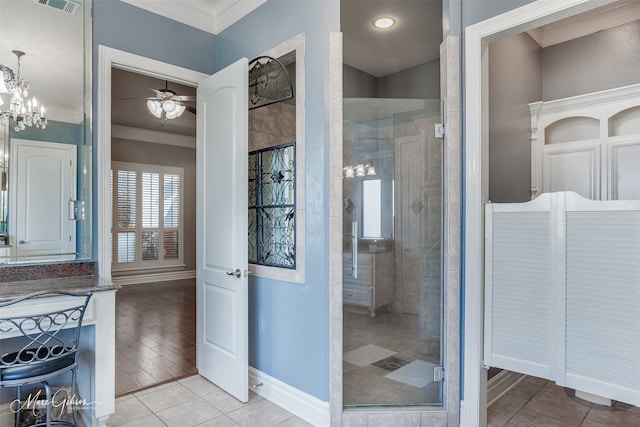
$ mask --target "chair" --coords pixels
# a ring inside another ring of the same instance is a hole
[[[19,343],[20,350],[0,354],[0,388],[9,387],[17,387],[16,403],[12,408],[16,414],[16,427],[20,425],[21,402],[21,390],[23,386],[40,383],[44,387],[46,396],[46,422],[38,422],[31,426],[42,426],[61,425],[78,427],[78,420],[76,410],[76,373],[78,365],[78,348],[82,321],[92,293],[48,292],[34,293],[5,302],[0,303],[0,340],[4,335],[23,338]],[[70,400],[73,418],[73,422],[60,420],[53,421],[51,411],[52,393],[48,381],[52,378],[71,371],[72,380]],[[5,317],[7,309],[19,303],[43,296],[51,297],[62,296],[74,297],[67,302],[61,303],[61,308],[52,311],[51,306],[46,303],[47,309],[37,313],[27,310],[30,314]],[[68,333],[60,333],[64,329],[68,329]]]

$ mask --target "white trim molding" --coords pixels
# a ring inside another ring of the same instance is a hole
[[[484,299],[483,266],[484,254],[483,237],[483,205],[488,196],[486,182],[488,175],[486,156],[488,123],[486,110],[482,108],[488,100],[488,76],[487,69],[488,43],[499,38],[524,32],[614,2],[614,0],[539,0],[465,28],[465,155],[464,174],[465,185],[464,198],[464,271],[463,276],[464,290],[464,345],[463,388],[464,402],[461,408],[460,426],[474,426],[486,424],[486,373],[483,367],[483,303]]]
[[[249,366],[249,383],[252,389],[255,393],[276,404],[298,417],[315,426],[329,426],[330,421],[329,410],[329,403],[320,400],[258,370]]]
[[[547,47],[564,42],[639,20],[640,18],[640,3],[636,0],[618,0],[616,2],[579,15],[551,23],[541,27],[528,31],[528,34],[542,47]]]
[[[117,277],[112,278],[112,282],[119,285],[129,285],[146,283],[190,279],[196,279],[196,270],[187,270],[189,271],[168,272],[140,274]]]
[[[148,11],[216,35],[254,10],[267,0],[225,0],[221,1],[187,0],[160,1],[156,0],[121,0],[124,2]]]

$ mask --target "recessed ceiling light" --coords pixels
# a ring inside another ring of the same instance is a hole
[[[373,24],[376,28],[382,29],[386,29],[391,27],[395,25],[396,21],[392,18],[388,17],[380,17],[375,20]]]

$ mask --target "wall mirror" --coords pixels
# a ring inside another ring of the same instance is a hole
[[[1,0],[0,6],[0,170],[0,264],[13,264],[73,261],[92,258],[92,200],[91,79],[90,63],[91,57],[91,0]]]

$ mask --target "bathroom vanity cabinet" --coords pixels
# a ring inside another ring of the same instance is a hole
[[[393,252],[369,253],[357,253],[357,278],[353,273],[353,254],[344,252],[343,257],[343,303],[368,308],[372,317],[376,317],[376,310],[394,302],[395,290],[395,264]]]

